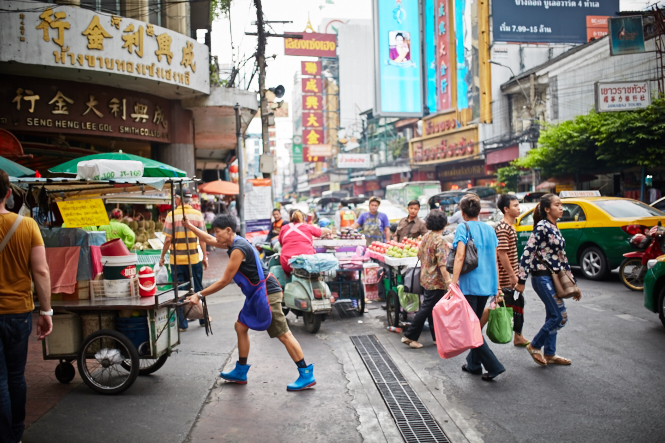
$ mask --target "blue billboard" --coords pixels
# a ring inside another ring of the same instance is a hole
[[[615,16],[619,11],[619,0],[578,1],[574,0],[492,0],[493,39],[496,42],[571,43],[586,43],[588,39],[588,31],[587,17],[606,17]]]
[[[374,0],[374,29],[376,92],[375,115],[390,117],[419,117],[423,115],[423,89],[419,4],[419,0]]]
[[[424,10],[425,24],[425,56],[426,66],[427,88],[427,106],[430,113],[437,113],[437,88],[436,51],[436,38],[435,23],[434,0],[425,0]]]

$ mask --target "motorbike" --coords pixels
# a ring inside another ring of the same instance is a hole
[[[663,238],[665,234],[660,221],[654,229],[644,228],[643,232],[636,232],[629,240],[630,245],[638,250],[624,254],[625,258],[620,267],[620,277],[623,284],[628,288],[635,291],[642,291],[644,287],[644,280],[647,270],[647,263],[650,259],[654,259],[664,254],[663,247]]]
[[[284,290],[284,297],[282,303],[282,309],[285,315],[292,311],[297,317],[303,317],[305,327],[308,332],[315,333],[319,331],[321,324],[332,310],[332,296],[328,285],[324,282],[320,273],[310,273],[302,269],[295,269],[291,276],[287,277],[280,263],[279,254],[271,255],[268,265],[269,270],[277,279]]]

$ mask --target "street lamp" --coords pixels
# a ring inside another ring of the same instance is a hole
[[[519,81],[518,77],[515,74],[513,70],[509,66],[505,65],[502,64],[492,60],[490,60],[489,63],[509,69],[511,73],[515,79],[518,85],[519,85],[522,92],[525,97],[527,105],[530,109],[530,101],[522,85]]]

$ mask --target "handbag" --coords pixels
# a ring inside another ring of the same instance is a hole
[[[489,310],[489,316],[486,333],[488,337],[492,342],[500,344],[509,343],[513,337],[513,309],[506,306],[504,301],[502,307],[500,303],[497,303],[495,308]]]
[[[407,269],[404,279],[404,285],[406,292],[413,293],[417,295],[421,295],[424,293],[424,289],[421,285],[420,280],[421,272],[421,268],[417,266],[420,262],[418,260],[415,266],[411,269],[411,273]]]
[[[478,253],[468,225],[465,221],[465,223],[467,234],[467,238],[464,262],[460,275],[462,275],[472,271],[478,267]],[[454,264],[457,248],[450,250],[446,264],[446,269],[452,276],[454,268]]]
[[[539,252],[536,252],[536,257],[540,263],[544,265],[548,269],[551,274],[551,276],[556,293],[556,298],[563,299],[579,296],[581,297],[581,291],[574,281],[564,269],[557,273],[545,262],[541,258]]]

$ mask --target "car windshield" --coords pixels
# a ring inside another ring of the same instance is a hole
[[[594,203],[613,217],[618,218],[630,218],[653,217],[665,217],[665,213],[662,212],[643,203],[632,200],[618,200],[596,200]]]

